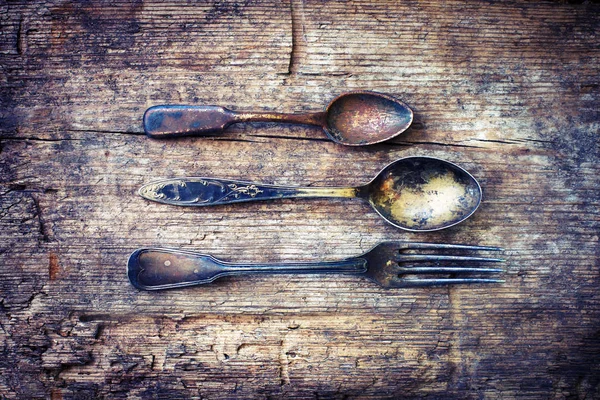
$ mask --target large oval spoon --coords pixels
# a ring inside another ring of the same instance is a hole
[[[366,200],[387,222],[401,229],[417,232],[432,231],[447,228],[463,221],[475,212],[481,202],[482,194],[481,188],[475,178],[465,170],[454,164],[440,159],[427,157],[409,157],[395,161],[383,169],[370,183],[361,186],[344,188],[306,187],[291,187],[261,184],[239,181],[198,177],[169,179],[146,184],[140,188],[139,193],[144,198],[166,204],[186,206],[203,206],[260,200],[299,197],[357,197]]]
[[[280,122],[313,125],[320,126],[332,141],[345,145],[354,146],[374,144],[393,138],[406,130],[413,121],[413,112],[406,104],[390,96],[373,92],[360,91],[343,94],[334,99],[324,112],[301,114],[286,114],[270,112],[237,112],[218,106],[167,105],[153,106],[146,110],[143,120],[144,128],[147,135],[153,138],[163,138],[185,136],[195,136],[220,133],[231,124],[243,122]]]

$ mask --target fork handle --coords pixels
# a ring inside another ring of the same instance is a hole
[[[181,250],[153,248],[144,248],[136,250],[130,257],[128,264],[128,276],[131,283],[140,290],[157,290],[206,284],[225,276],[251,274],[319,274],[339,273],[346,274],[364,274],[367,269],[367,260],[359,257],[346,259],[338,261],[319,262],[249,264],[238,264],[222,261],[205,254]]]

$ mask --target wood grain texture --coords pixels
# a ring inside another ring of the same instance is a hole
[[[445,398],[600,398],[600,245],[600,153],[599,138],[600,6],[591,3],[533,2],[294,1],[288,2],[246,1],[177,2],[125,1],[77,2],[0,1],[0,398]],[[125,279],[126,257],[139,246],[159,246],[203,251],[231,261],[308,261],[349,257],[367,250],[381,240],[412,240],[505,246],[506,283],[499,285],[386,291],[363,279],[349,276],[265,276],[223,279],[209,286],[153,293],[136,291]],[[191,209],[152,204],[135,195],[139,186],[152,180],[183,175],[200,175],[277,184],[346,186],[366,182],[391,160],[412,155],[436,156],[460,164],[480,180],[485,200],[477,213],[466,222],[438,233],[410,234],[387,225],[365,204],[351,200],[297,200]],[[221,105],[237,110],[318,111],[339,93],[355,89],[375,90],[397,96],[416,111],[413,127],[393,141],[364,148],[348,148],[329,142],[318,129],[258,123],[233,126],[219,137],[157,141],[144,137],[140,119],[147,106],[164,103]]]

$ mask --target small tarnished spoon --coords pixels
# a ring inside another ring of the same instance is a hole
[[[433,231],[450,227],[463,221],[475,212],[482,199],[481,187],[474,177],[465,170],[454,164],[440,159],[427,157],[409,157],[395,161],[383,169],[370,183],[361,186],[344,188],[332,187],[294,187],[260,184],[240,181],[199,177],[180,178],[163,180],[147,184],[140,188],[139,193],[144,198],[166,204],[185,206],[207,206],[259,200],[304,197],[339,197],[352,198],[357,197],[367,201],[387,222],[401,229],[417,232]]]
[[[243,122],[280,122],[321,126],[331,140],[344,145],[355,146],[375,144],[393,138],[406,130],[413,121],[413,112],[406,104],[388,95],[365,91],[357,91],[340,95],[331,102],[324,112],[301,114],[288,114],[269,112],[237,112],[218,106],[162,105],[150,107],[145,113],[143,119],[144,130],[150,138],[164,138],[184,136],[200,136],[221,133],[231,124]]]

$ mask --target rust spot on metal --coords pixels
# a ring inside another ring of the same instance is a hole
[[[51,281],[55,280],[60,270],[59,260],[57,254],[53,252],[49,252],[49,278]]]
[[[51,400],[63,400],[63,396],[60,388],[52,388],[51,392],[50,397]]]

